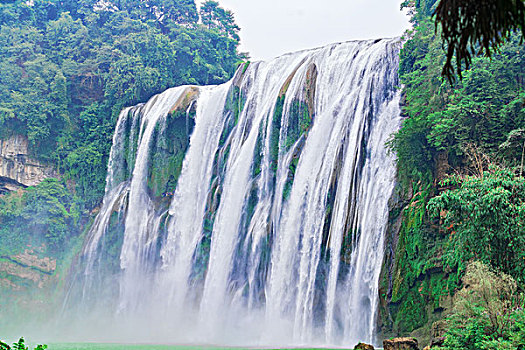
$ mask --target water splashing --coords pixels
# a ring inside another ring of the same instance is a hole
[[[384,234],[388,212],[388,200],[393,190],[395,170],[393,158],[385,150],[385,141],[400,125],[397,67],[400,39],[342,43],[282,56],[270,62],[258,62],[241,66],[232,80],[224,85],[205,87],[183,86],[167,90],[144,104],[123,110],[117,123],[110,157],[104,202],[86,241],[83,253],[86,276],[105,272],[93,268],[100,259],[101,239],[111,231],[112,214],[119,213],[121,241],[118,302],[114,312],[128,319],[144,319],[141,336],[152,335],[181,343],[221,343],[251,345],[355,345],[358,341],[375,342],[379,275],[383,256]],[[174,132],[183,133],[177,146],[169,135]],[[94,292],[93,283],[84,283],[84,295]],[[183,148],[184,160],[175,157],[177,147]],[[163,159],[157,152],[169,154]]]

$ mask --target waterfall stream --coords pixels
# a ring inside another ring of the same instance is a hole
[[[388,202],[395,183],[395,164],[384,143],[400,127],[398,63],[400,39],[384,39],[341,43],[285,55],[268,62],[242,64],[231,81],[218,86],[183,86],[170,89],[150,99],[147,103],[122,110],[117,123],[110,156],[104,202],[87,236],[82,255],[84,266],[82,297],[96,303],[101,288],[110,288],[101,275],[106,274],[118,287],[106,309],[117,319],[141,319],[142,332],[163,336],[167,334],[172,342],[256,345],[354,345],[360,341],[375,343],[379,296],[378,286],[384,247],[384,234],[388,217]],[[119,261],[108,268],[110,252],[119,249]]]

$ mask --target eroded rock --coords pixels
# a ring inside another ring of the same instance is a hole
[[[46,283],[55,278],[54,273],[56,269],[56,260],[48,257],[39,258],[33,249],[27,249],[22,253],[11,256],[4,256],[0,262],[0,273],[8,278],[0,279],[0,284],[13,290],[20,290],[26,287],[28,282],[38,288],[43,288]]]
[[[40,273],[36,271],[26,267],[20,265],[11,261],[5,260],[0,262],[0,272],[2,272],[9,276],[12,276],[21,279],[29,280],[35,283],[39,283],[41,278]]]
[[[354,350],[374,350],[374,347],[372,345],[360,342],[354,348]]]
[[[39,270],[45,273],[53,273],[56,268],[56,260],[46,257],[40,258],[36,255],[35,255],[33,250],[25,250],[23,253],[12,256],[10,259],[22,265]]]
[[[398,337],[400,338],[387,339],[383,341],[383,346],[384,350],[419,350],[418,346],[418,342],[417,339],[409,337]]]
[[[0,186],[4,193],[22,187],[33,186],[50,177],[56,177],[57,173],[53,167],[44,164],[34,159],[29,155],[28,146],[28,141],[25,136],[15,135],[0,141]]]

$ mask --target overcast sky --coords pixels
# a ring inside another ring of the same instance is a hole
[[[332,43],[358,39],[370,39],[399,36],[409,27],[408,17],[398,9],[402,0],[217,0],[220,6],[233,12],[237,23],[241,28],[240,34],[241,40],[240,51],[249,52],[252,60],[266,60],[280,55],[289,52],[322,46]]]

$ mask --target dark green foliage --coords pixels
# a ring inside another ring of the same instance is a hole
[[[224,82],[231,77],[240,58],[237,52],[238,36],[234,35],[238,29],[230,12],[217,6],[213,8],[211,21],[224,27],[198,24],[197,8],[193,0],[121,0],[106,6],[95,0],[71,1],[45,0],[24,1],[15,0],[0,3],[0,137],[18,134],[27,135],[36,158],[56,164],[64,177],[74,181],[77,190],[91,207],[96,204],[103,194],[106,165],[115,121],[122,107],[144,101],[169,87],[184,84],[208,84]]]
[[[4,341],[0,341],[0,350],[10,350],[11,348],[8,344],[3,342]]]
[[[277,172],[277,166],[280,152],[279,148],[281,127],[283,114],[284,103],[285,99],[285,95],[281,95],[276,102],[276,103],[272,120],[270,135],[270,165],[273,172]]]
[[[28,350],[28,348],[25,344],[25,341],[23,337],[22,337],[17,341],[19,342],[13,343],[13,350]]]
[[[458,159],[463,156],[463,149],[469,142],[483,148],[485,152],[497,156],[500,151],[499,147],[506,139],[510,132],[525,125],[525,109],[523,103],[525,96],[525,76],[522,70],[525,63],[525,55],[520,52],[519,39],[515,38],[501,49],[501,53],[493,57],[492,61],[487,58],[480,58],[474,59],[471,69],[465,71],[463,80],[456,87],[444,109],[428,115],[432,125],[432,130],[428,138],[432,145],[439,150],[445,150]]]
[[[420,21],[432,16],[434,12],[437,5],[438,0],[404,0],[401,4],[401,9],[407,9],[409,14],[411,18],[411,22],[419,26]]]
[[[309,112],[307,104],[299,100],[293,100],[288,111],[284,111],[285,95],[281,95],[276,102],[272,123],[270,139],[270,157],[272,164],[272,169],[276,171],[277,162],[280,152],[284,154],[290,150],[294,144],[298,141],[301,136],[307,132],[313,120],[313,116]],[[288,114],[288,124],[286,130],[286,136],[282,145],[280,145],[280,140],[282,119],[285,112]],[[295,171],[296,160],[293,170]],[[299,152],[297,152],[297,159]]]
[[[454,78],[454,71],[453,62],[455,57],[456,65],[455,70],[460,77],[463,63],[468,70],[474,54],[484,54],[489,57],[496,50],[509,38],[514,31],[520,30],[525,34],[525,2],[521,0],[464,0],[460,1],[454,0],[441,0],[436,9],[436,29],[439,23],[442,30],[442,38],[447,48],[447,60],[443,68],[443,74],[452,82]]]
[[[447,317],[444,349],[451,350],[473,350],[484,349],[488,350],[501,349],[522,349],[525,345],[523,341],[525,334],[525,312],[523,308],[525,299],[517,292],[516,283],[510,276],[495,272],[480,262],[474,262],[468,265],[467,271],[463,279],[464,288],[457,293],[451,314]]]
[[[283,191],[283,201],[286,201],[289,197],[291,193],[294,178],[296,169],[298,164],[299,158],[298,156],[294,156],[292,159],[288,168],[288,173],[286,182]],[[329,217],[329,213],[327,213],[327,217]]]
[[[445,256],[445,261],[451,265],[456,265],[474,258],[494,267],[511,275],[520,283],[525,283],[525,272],[523,268],[525,260],[525,179],[516,177],[510,170],[493,167],[488,171],[483,172],[481,176],[449,177],[443,184],[456,189],[446,191],[431,200],[428,205],[429,211],[437,216],[442,210],[446,211],[443,224],[448,231],[449,235],[448,245]]]
[[[283,151],[286,152],[291,148],[300,137],[308,131],[311,124],[313,120],[313,116],[309,112],[307,104],[299,100],[294,100],[291,105],[289,113],[290,115],[286,137]]]
[[[212,29],[217,31],[226,35],[230,38],[238,41],[239,39],[238,32],[240,29],[235,23],[232,11],[222,9],[217,1],[208,0],[202,4],[200,11],[202,22],[208,29]]]
[[[150,165],[148,168],[148,186],[154,196],[158,197],[166,193],[173,193],[175,189],[178,178],[182,169],[182,165],[187,148],[189,145],[189,136],[194,124],[194,115],[190,116],[183,112],[174,112],[168,116],[164,126],[157,125],[152,142],[153,146],[150,150]]]
[[[447,152],[449,164],[455,168],[465,166],[465,147],[469,144],[474,144],[492,157],[505,159],[508,164],[515,166],[519,161],[517,153],[512,158],[500,146],[512,131],[525,126],[525,110],[523,103],[525,96],[525,72],[521,69],[525,64],[525,56],[516,36],[491,59],[479,57],[473,59],[471,69],[464,72],[464,79],[452,88],[441,80],[439,68],[444,60],[444,53],[441,48],[439,40],[434,36],[431,23],[427,21],[422,21],[402,50],[400,66],[401,79],[405,86],[406,100],[403,110],[408,118],[403,122],[403,127],[393,138],[392,144],[398,155],[399,168],[402,174],[409,178],[420,179],[427,177],[434,170],[433,161],[438,152]]]
[[[0,197],[0,238],[2,242],[0,249],[0,254],[7,255],[18,252],[25,248],[27,244],[32,243],[40,244],[45,243],[54,255],[59,255],[72,237],[76,236],[80,233],[78,227],[79,221],[82,214],[81,200],[71,194],[63,183],[55,179],[47,179],[38,185],[27,189],[23,194],[15,193]]]
[[[523,180],[516,176],[520,174],[525,141],[522,130],[525,124],[524,94],[525,80],[523,69],[525,54],[516,34],[490,59],[483,57],[473,57],[469,69],[463,72],[463,79],[452,86],[441,78],[441,70],[447,58],[431,16],[437,1],[406,1],[403,6],[410,7],[415,26],[401,52],[400,74],[404,89],[402,108],[405,119],[401,129],[390,142],[398,157],[398,173],[405,203],[404,210],[391,214],[391,218],[402,218],[398,236],[393,237],[396,250],[392,254],[392,269],[382,282],[389,304],[392,332],[405,335],[421,326],[430,331],[430,324],[441,317],[448,305],[444,302],[461,287],[461,280],[469,260],[475,258],[509,273],[522,285],[525,275],[519,268],[523,263],[522,244],[525,218],[523,214]],[[439,183],[451,173],[462,174],[477,173],[477,177],[453,177],[444,183]],[[419,319],[411,321],[412,309],[420,311]],[[501,168],[489,168],[490,162],[500,164]],[[478,326],[472,323],[472,332]],[[425,326],[421,319],[429,320]]]
[[[444,237],[433,229],[425,209],[425,204],[432,193],[432,187],[421,188],[420,185],[415,185],[413,190],[415,194],[409,204],[399,215],[402,215],[402,225],[400,229],[395,254],[395,264],[390,299],[390,310],[394,322],[389,326],[398,334],[406,334],[423,325],[427,320],[427,310],[436,311],[440,309],[440,298],[447,295],[451,294],[458,285],[459,278],[456,270],[450,270],[446,273],[443,272],[441,257],[442,246],[444,242]]]
[[[28,346],[26,346],[25,341],[23,337],[22,337],[15,343],[12,344],[14,345],[10,348],[6,345],[8,344],[2,343],[0,341],[0,347],[3,344],[7,346],[5,349],[8,350],[8,349],[19,350],[29,350]],[[43,350],[47,349],[47,345],[37,345],[34,350]],[[2,347],[1,349],[3,350],[4,348]]]
[[[394,329],[413,330],[423,326],[427,321],[426,302],[422,295],[417,290],[413,289],[409,294],[405,295],[399,309],[394,325]]]
[[[259,136],[257,139],[254,151],[254,158],[252,168],[252,176],[254,179],[261,173],[262,169],[261,170],[262,158],[263,138]],[[261,130],[262,128],[262,124],[260,128]],[[263,133],[259,133],[260,136]]]
[[[18,340],[19,341],[15,343],[14,342],[12,347],[10,346],[6,343],[2,341],[0,341],[0,350],[29,350],[28,346],[26,346],[25,341],[23,337],[22,337]],[[47,349],[47,345],[37,345],[34,350],[43,350]]]

